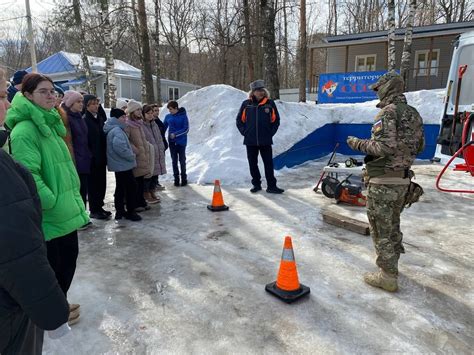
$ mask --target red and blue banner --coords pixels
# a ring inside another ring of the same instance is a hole
[[[318,94],[318,103],[352,103],[363,102],[377,99],[377,94],[368,87],[377,81],[379,77],[386,73],[386,71],[372,71],[370,72],[333,73],[327,74],[321,74],[319,79]]]

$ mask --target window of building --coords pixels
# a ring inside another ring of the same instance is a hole
[[[355,61],[355,71],[358,72],[371,71],[375,71],[376,69],[376,54],[371,54],[369,55],[357,55]]]
[[[429,75],[433,76],[437,76],[439,63],[440,53],[440,49],[436,49],[431,51],[427,50],[415,51],[415,65],[414,76],[425,76]]]
[[[175,100],[175,101],[179,99],[179,88],[171,87],[169,87],[169,100]]]

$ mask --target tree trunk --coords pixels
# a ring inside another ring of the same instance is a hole
[[[388,21],[389,25],[388,42],[388,70],[394,70],[396,63],[395,40],[395,0],[388,0]]]
[[[135,36],[136,43],[138,44],[137,48],[141,67],[141,97],[142,97],[141,101],[144,102],[146,101],[146,97],[145,74],[143,68],[144,67],[143,60],[141,41],[141,38],[139,34],[139,27],[136,7],[135,0],[131,0],[132,14],[134,27],[133,28],[133,32]]]
[[[251,82],[255,80],[254,65],[253,61],[252,48],[251,39],[250,32],[251,34],[250,25],[250,17],[249,4],[248,0],[243,0],[244,23],[245,31],[245,39],[246,51],[247,61],[249,80]]]
[[[91,94],[96,95],[96,89],[95,84],[93,84],[91,80],[92,78],[92,74],[89,63],[88,58],[85,52],[85,31],[83,25],[81,14],[80,5],[80,0],[73,0],[73,8],[75,21],[77,28],[79,32],[80,55],[82,63],[83,68],[85,73],[85,77],[86,91]]]
[[[287,11],[286,7],[287,5],[286,0],[283,0],[283,5],[284,27],[284,43],[283,41],[284,49],[284,86],[285,88],[289,88],[289,57],[288,36],[288,30],[287,15]]]
[[[400,73],[403,78],[405,82],[405,89],[406,87],[409,73],[410,65],[410,56],[412,43],[413,27],[413,23],[416,10],[416,0],[410,0],[410,7],[408,16],[406,24],[406,28],[403,49],[400,68]]]
[[[145,98],[146,98],[145,102],[149,104],[154,103],[154,93],[152,73],[151,66],[151,61],[150,46],[145,5],[145,0],[137,0],[138,4],[138,10],[139,30],[142,49],[143,65],[142,70],[144,71],[144,75],[146,92]]]
[[[300,0],[300,13],[299,48],[299,102],[306,102],[306,78],[307,66],[306,59],[307,55],[306,24],[306,0]]]
[[[260,4],[261,6],[263,18],[263,43],[264,53],[263,57],[264,61],[264,76],[267,88],[270,92],[271,98],[275,99],[279,99],[279,85],[278,70],[277,53],[275,39],[275,5],[274,0],[261,0]]]
[[[102,21],[103,25],[102,28],[104,38],[105,52],[105,60],[106,68],[105,66],[106,76],[106,88],[104,94],[104,105],[107,107],[115,107],[116,99],[116,83],[114,71],[114,67],[113,46],[109,16],[109,5],[108,0],[100,0],[101,16]]]
[[[159,38],[159,23],[161,7],[161,0],[154,0],[155,22],[154,46],[155,54],[155,65],[156,85],[156,89],[157,103],[160,107],[162,104],[161,91],[161,61],[159,47],[160,43]]]

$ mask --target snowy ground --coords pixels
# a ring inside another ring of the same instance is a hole
[[[425,353],[471,354],[474,346],[473,311],[474,303],[472,217],[474,213],[474,197],[442,193],[434,189],[434,179],[441,166],[416,165],[417,181],[423,185],[426,193],[422,201],[404,212],[402,219],[406,252],[401,259],[400,292],[392,294],[366,286],[362,280],[363,271],[374,270],[374,253],[370,237],[366,237],[323,223],[320,211],[327,206],[346,210],[349,215],[365,218],[364,210],[341,206],[312,190],[325,159],[295,169],[286,169],[278,174],[279,185],[288,190],[282,195],[250,194],[244,178],[239,184],[223,185],[225,203],[231,207],[229,212],[213,213],[205,209],[212,196],[212,185],[193,185],[178,188],[167,184],[167,190],[161,194],[162,204],[143,214],[144,219],[141,223],[105,221],[96,221],[91,229],[80,233],[80,252],[77,271],[69,296],[71,302],[81,304],[81,320],[66,337],[52,341],[46,335],[44,349],[46,354],[158,354],[164,353],[243,354]],[[264,291],[265,284],[275,280],[285,235],[292,235],[300,281],[311,288],[311,296],[289,306]],[[449,173],[444,185],[472,185],[474,180],[461,173]],[[107,202],[110,209],[112,204],[113,178],[110,174]]]

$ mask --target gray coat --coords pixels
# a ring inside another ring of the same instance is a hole
[[[106,122],[104,126],[104,131],[107,136],[107,164],[109,171],[119,172],[134,169],[137,165],[135,156],[128,138],[124,130],[126,126],[125,123],[122,123],[117,119],[111,116]]]
[[[155,160],[154,163],[154,170],[152,174],[153,176],[166,174],[165,151],[165,147],[161,133],[158,125],[152,121],[150,122],[145,122],[144,127],[145,135],[148,142],[154,146],[155,153],[154,156]]]

